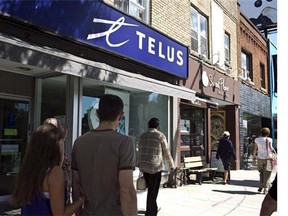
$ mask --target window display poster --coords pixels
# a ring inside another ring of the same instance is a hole
[[[98,109],[99,105],[99,101],[100,99],[96,97],[91,97],[83,96],[83,103],[85,104],[84,106],[88,109],[84,111],[88,112],[87,113],[86,115],[88,123],[88,126],[90,130],[96,129],[99,125],[99,120],[97,116],[96,110]],[[85,114],[84,113],[83,118],[85,118]]]
[[[5,155],[18,155],[19,149],[19,144],[7,145],[9,144],[5,144],[1,145],[1,152],[2,156]]]

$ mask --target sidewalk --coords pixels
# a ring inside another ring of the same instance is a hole
[[[158,214],[158,216],[235,216],[258,216],[260,211],[261,205],[265,195],[261,194],[257,192],[258,187],[259,175],[257,170],[239,170],[235,171],[231,171],[231,179],[230,184],[224,185],[222,183],[222,178],[216,178],[216,182],[208,181],[204,181],[202,185],[192,184],[175,188],[160,188],[157,201],[158,205],[161,209]],[[146,206],[146,201],[147,191],[143,192],[139,191],[137,193],[139,216],[144,214]],[[19,215],[19,210],[12,210],[0,205],[0,215]],[[270,180],[273,181],[275,174],[273,172]],[[277,216],[277,211],[272,215]]]
[[[217,178],[215,182],[205,182],[201,185],[195,184],[197,185],[192,184],[175,188],[160,188],[157,202],[159,207],[161,208],[157,216],[192,216],[201,216],[237,216],[241,215],[246,216],[258,216],[260,211],[261,205],[265,195],[261,194],[257,191],[258,187],[259,175],[257,170],[239,170],[235,171],[231,171],[231,180],[230,184],[224,185],[222,183],[222,178]],[[146,198],[147,192],[138,192],[137,194],[138,202],[138,209],[140,210],[139,215],[145,215],[140,212],[145,211],[146,205]],[[273,172],[270,180],[273,181],[275,176]],[[277,216],[277,211],[272,215]]]

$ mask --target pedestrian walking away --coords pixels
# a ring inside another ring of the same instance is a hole
[[[235,150],[232,143],[230,139],[229,140],[230,135],[229,131],[225,131],[223,132],[223,136],[219,141],[219,143],[217,151],[216,157],[218,160],[221,159],[224,169],[224,171],[223,184],[227,184],[228,175],[229,173],[231,164],[230,163],[230,159],[232,156],[236,163],[236,157]]]
[[[82,211],[77,212],[76,215],[137,215],[137,200],[136,191],[133,182],[133,170],[135,166],[134,158],[135,156],[134,148],[132,139],[128,136],[121,134],[116,131],[118,125],[123,116],[123,102],[121,98],[115,95],[106,94],[100,97],[99,106],[97,113],[99,120],[99,126],[94,130],[89,131],[76,139],[73,146],[71,166],[72,172],[72,194],[73,200],[77,200],[81,193],[81,187],[87,196],[87,201]]]
[[[17,181],[12,194],[12,203],[21,207],[21,215],[71,215],[76,212],[76,210],[80,209],[86,200],[86,196],[84,194],[80,194],[78,199],[73,203],[65,205],[65,182],[64,171],[62,168],[62,164],[64,160],[64,135],[61,130],[54,125],[49,123],[43,123],[33,134],[32,138],[24,157],[24,160],[17,177]]]
[[[256,161],[256,157],[257,159],[257,168],[259,172],[260,181],[259,184],[258,192],[263,192],[265,195],[268,191],[269,184],[269,180],[271,175],[271,170],[267,170],[267,160],[270,152],[275,151],[273,147],[272,146],[272,139],[269,137],[270,133],[270,129],[266,127],[265,127],[261,129],[261,135],[255,139],[254,143],[255,142],[253,154],[253,162],[255,165]]]
[[[164,134],[160,130],[160,122],[158,118],[151,118],[148,123],[148,129],[146,132],[142,133],[139,139],[139,159],[138,163],[140,171],[144,173],[144,177],[146,181],[148,188],[146,203],[146,210],[145,215],[148,216],[157,215],[159,209],[157,203],[157,198],[159,190],[161,179],[162,172],[164,169],[164,158],[168,161],[171,172],[174,170],[174,162],[169,150],[167,140]]]

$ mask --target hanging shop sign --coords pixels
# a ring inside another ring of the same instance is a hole
[[[77,40],[121,56],[161,70],[181,78],[188,78],[188,47],[174,40],[131,17],[100,1],[85,1],[77,0],[71,1],[31,0],[27,1],[11,0],[2,0],[0,3],[0,13],[29,23],[41,27],[46,30]]]

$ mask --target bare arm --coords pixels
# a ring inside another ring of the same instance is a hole
[[[258,147],[256,143],[254,143],[253,156],[253,158],[256,158],[256,152],[257,154]]]
[[[277,210],[277,201],[274,200],[269,193],[267,193],[262,203],[260,211],[260,216],[268,216],[273,215],[271,214]]]
[[[133,182],[133,171],[131,170],[120,170],[119,173],[120,194],[121,207],[123,215],[125,216],[132,215],[136,216],[138,214],[137,209],[137,200],[136,191]]]
[[[163,153],[166,160],[168,161],[170,168],[171,169],[173,170],[175,168],[173,159],[168,148],[168,144],[166,138],[162,140],[164,141],[162,143],[161,141],[162,149]]]
[[[258,148],[257,143],[254,143],[253,156],[253,162],[255,165],[256,161],[256,155]]]
[[[273,141],[269,142],[269,146],[271,151],[274,152],[275,152],[275,149],[273,147],[272,142]]]
[[[82,200],[79,199],[71,204],[65,206],[64,189],[65,185],[64,172],[62,168],[58,166],[55,166],[51,171],[49,175],[48,182],[49,187],[50,203],[53,215],[72,215],[77,209],[81,208],[83,204],[84,204]]]
[[[72,197],[73,201],[75,201],[79,199],[81,195],[81,185],[80,181],[79,172],[76,170],[72,169]],[[76,215],[80,215],[81,213],[81,209],[79,209],[76,211]]]

